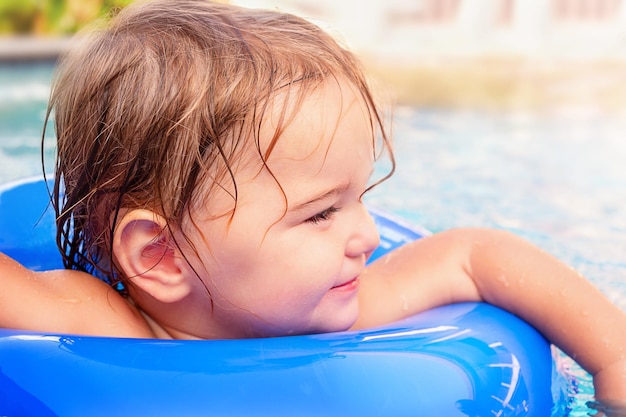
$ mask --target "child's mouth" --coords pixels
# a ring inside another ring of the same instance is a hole
[[[356,277],[351,280],[342,284],[332,287],[331,290],[344,291],[349,291],[353,290],[357,288],[359,283],[358,277]]]

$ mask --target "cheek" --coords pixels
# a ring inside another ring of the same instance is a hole
[[[242,254],[232,259],[235,263],[241,278],[241,282],[246,282],[251,287],[262,288],[263,294],[269,294],[273,292],[278,295],[305,297],[310,294],[315,297],[315,293],[321,292],[334,285],[341,263],[341,257],[332,256],[337,250],[326,244],[319,244],[312,238],[286,239],[276,240],[268,237],[259,251],[250,250],[247,254]]]
[[[291,272],[293,277],[299,277],[301,285],[307,285],[310,287],[323,287],[334,285],[337,276],[340,272],[343,258],[341,249],[332,242],[322,241],[317,243],[314,239],[302,240],[301,243],[292,245],[284,255],[282,262],[285,270]]]
[[[201,257],[189,259],[203,281],[215,296],[218,294],[231,303],[248,305],[263,302],[267,303],[296,305],[300,303],[310,304],[323,297],[329,288],[335,285],[341,271],[344,249],[337,238],[333,238],[330,234],[304,228],[284,231],[276,229],[266,234],[254,233],[260,226],[247,223],[232,227],[229,234],[221,233],[214,227],[205,229],[204,233],[194,232],[192,241]],[[257,216],[256,221],[262,220]]]

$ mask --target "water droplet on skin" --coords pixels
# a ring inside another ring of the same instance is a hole
[[[64,298],[66,299],[62,299],[62,300],[64,303],[73,304],[77,304],[81,303],[81,300],[77,298]]]
[[[510,285],[510,284],[506,276],[507,275],[499,275],[498,277],[498,281],[505,287],[509,287]]]
[[[610,339],[609,339],[606,337],[602,337],[601,342],[602,340],[602,344],[606,347],[609,347],[611,343],[610,344]]]
[[[405,295],[403,295],[401,296],[402,304],[402,310],[404,311],[408,311],[408,301]]]

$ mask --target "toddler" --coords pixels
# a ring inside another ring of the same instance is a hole
[[[451,230],[415,241],[366,266],[367,259],[378,244],[378,235],[361,197],[385,178],[372,178],[374,163],[382,157],[393,158],[380,111],[356,58],[315,25],[292,15],[214,4],[203,0],[155,1],[128,6],[106,26],[84,34],[74,49],[64,57],[53,85],[48,116],[54,115],[58,150],[53,201],[58,221],[57,241],[67,269],[35,274],[0,254],[3,289],[0,293],[0,326],[41,331],[128,337],[198,339],[263,337],[336,331],[379,325],[441,305],[467,301],[485,301],[505,309],[528,321],[593,375],[598,399],[626,399],[626,316],[586,280],[561,262],[508,232],[482,229]]]

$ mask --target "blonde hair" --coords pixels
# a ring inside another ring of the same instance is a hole
[[[256,146],[264,162],[270,154],[274,144],[261,153],[258,134],[269,99],[279,90],[286,91],[300,102],[311,90],[330,77],[346,79],[359,90],[370,111],[373,147],[381,138],[384,147],[389,147],[380,114],[359,64],[354,56],[314,24],[295,16],[274,11],[247,9],[200,0],[162,0],[132,5],[122,11],[105,27],[88,33],[78,47],[62,59],[53,87],[48,113],[54,112],[58,151],[55,169],[56,180],[52,199],[57,215],[57,240],[66,268],[87,271],[104,279],[115,287],[125,277],[114,265],[111,244],[117,216],[122,208],[148,208],[162,215],[170,228],[180,228],[185,216],[189,215],[199,185],[209,181],[216,183],[225,178],[232,179],[233,197],[236,203],[236,187],[233,164],[243,146]],[[279,125],[273,140],[279,140],[281,129]]]

